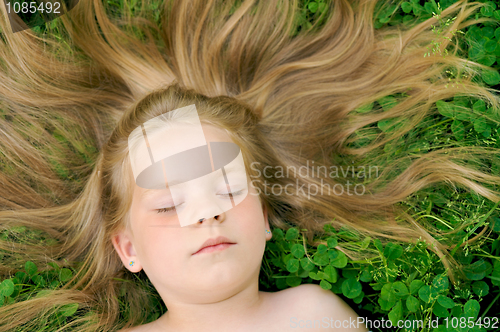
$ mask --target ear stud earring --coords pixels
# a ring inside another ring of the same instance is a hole
[[[134,261],[132,261],[128,264],[131,266],[133,266],[134,265]]]
[[[267,235],[268,234],[271,234],[271,231],[270,230],[266,230]]]

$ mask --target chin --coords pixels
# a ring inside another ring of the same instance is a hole
[[[231,297],[238,292],[242,285],[237,285],[233,284],[229,285],[218,284],[218,285],[207,286],[207,288],[201,289],[197,287],[195,292],[196,296],[200,302],[206,303],[210,303],[219,302]]]
[[[242,287],[248,277],[249,274],[246,275],[246,278],[239,273],[238,274],[235,270],[234,273],[215,273],[211,275],[208,273],[201,277],[204,279],[199,281],[199,283],[193,281],[193,289],[200,293],[198,294],[209,295],[231,293],[235,290],[237,290]]]
[[[203,288],[208,291],[212,290],[219,290],[223,291],[226,289],[236,288],[235,287],[242,282],[242,276],[238,273],[234,273],[222,274],[217,273],[210,276],[206,275],[203,281]]]

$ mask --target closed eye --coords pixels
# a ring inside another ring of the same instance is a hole
[[[175,206],[173,206],[171,207],[159,209],[157,209],[158,213],[163,213],[175,210]]]
[[[176,206],[173,206],[169,207],[155,210],[158,212],[156,213],[164,213],[169,212],[175,210]],[[241,194],[246,190],[244,189],[243,189],[236,192],[224,194],[219,194],[219,195],[227,197],[236,196]]]
[[[225,194],[221,194],[219,195],[229,197],[232,196],[236,196],[242,194],[245,189],[244,189],[237,191],[237,192]]]

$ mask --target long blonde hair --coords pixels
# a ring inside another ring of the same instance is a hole
[[[376,1],[328,1],[325,24],[295,34],[298,1],[244,1],[166,0],[160,8],[160,26],[143,1],[131,16],[128,8],[117,16],[99,0],[83,1],[60,19],[58,34],[37,35],[29,30],[11,34],[3,4],[0,25],[3,32],[0,49],[0,107],[4,113],[0,133],[1,168],[0,219],[2,230],[21,225],[42,232],[21,242],[0,240],[0,248],[6,252],[0,271],[3,277],[11,276],[28,259],[41,266],[48,261],[75,268],[79,273],[66,285],[51,294],[0,307],[0,332],[20,328],[33,331],[43,315],[48,315],[54,307],[76,302],[86,314],[62,327],[88,331],[106,331],[144,323],[147,316],[143,308],[153,305],[150,293],[132,282],[135,276],[125,269],[112,247],[110,236],[126,224],[132,183],[127,142],[129,133],[146,121],[170,110],[195,103],[201,120],[226,129],[242,149],[248,171],[280,166],[298,169],[311,162],[328,169],[340,155],[363,156],[386,143],[401,137],[434,111],[434,102],[461,94],[484,99],[498,109],[498,96],[471,80],[482,66],[460,58],[452,31],[481,22],[466,20],[483,5],[459,1],[442,12],[442,17],[457,15],[454,21],[444,32],[441,47],[454,50],[444,58],[439,53],[424,57],[428,46],[436,37],[429,28],[438,21],[433,17],[411,28],[396,26],[374,30],[373,17]],[[366,195],[329,194],[317,195],[260,195],[267,207],[272,227],[307,229],[306,236],[311,245],[327,224],[350,227],[372,237],[409,242],[421,237],[432,243],[447,267],[446,250],[449,244],[437,242],[424,227],[396,205],[420,189],[442,182],[464,186],[495,202],[500,201],[500,194],[486,186],[500,183],[500,178],[465,165],[462,161],[487,157],[495,151],[476,147],[439,149],[414,160],[403,173],[388,182],[389,168],[366,187]],[[345,147],[356,131],[379,120],[399,117],[405,121],[398,131],[381,137],[372,144],[356,149]],[[329,177],[304,177],[291,173],[290,178],[272,177],[256,182],[262,192],[270,192],[273,185],[320,186],[326,182],[332,187],[341,182]],[[406,92],[407,97],[386,112],[357,113],[353,111],[385,96]],[[128,304],[126,318],[120,317],[120,293]],[[444,73],[451,68],[458,73],[452,82]],[[70,172],[53,167],[54,162]],[[91,158],[81,156],[90,151]]]

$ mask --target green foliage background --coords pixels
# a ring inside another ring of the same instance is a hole
[[[260,282],[262,290],[274,291],[307,283],[315,283],[340,295],[362,316],[374,320],[389,319],[394,325],[399,320],[411,321],[422,320],[425,326],[390,331],[491,331],[500,329],[498,318],[500,290],[500,210],[498,206],[471,192],[460,190],[453,191],[443,185],[421,190],[400,204],[415,218],[428,223],[441,230],[455,229],[464,223],[468,225],[448,239],[457,245],[452,252],[453,257],[463,265],[463,277],[455,284],[451,284],[439,259],[422,240],[415,244],[383,243],[345,228],[337,231],[328,225],[325,230],[335,235],[323,238],[324,243],[315,248],[307,245],[301,229],[273,230],[273,238],[266,248]],[[493,109],[483,101],[457,95],[453,100],[444,100],[436,103],[437,114],[429,117],[401,139],[387,144],[380,150],[366,156],[360,165],[390,165],[394,159],[432,151],[447,146],[482,146],[499,149],[500,118],[499,110]],[[469,59],[491,67],[474,78],[478,83],[498,89],[500,81],[499,67],[500,49],[500,6],[493,2],[480,1],[488,4],[474,16],[495,18],[498,22],[473,25],[462,31],[461,45]],[[75,272],[72,268],[62,268],[52,263],[47,267],[38,267],[28,260],[23,270],[0,283],[0,305],[24,300],[32,296],[39,296],[68,282]],[[375,28],[399,24],[414,25],[436,15],[455,1],[450,0],[421,2],[417,0],[391,2],[381,1],[375,19]],[[79,133],[54,127],[52,133],[60,143],[60,152],[69,151],[80,156],[82,164],[89,163],[98,155],[92,144],[76,138]],[[302,11],[297,23],[298,30],[311,28],[315,22],[319,25],[323,24],[325,4],[319,1],[302,1]],[[390,133],[398,128],[402,119],[395,118],[381,121],[356,133],[360,139],[352,148],[362,147],[381,133]],[[54,330],[61,324],[83,314],[76,303],[61,307],[56,317],[48,317],[43,329]],[[72,172],[69,166],[48,151],[47,156],[62,179],[78,183],[78,174]],[[379,106],[386,111],[405,98],[404,94],[383,97],[375,103],[356,109],[360,113],[366,113]],[[2,239],[36,236],[47,242],[39,233],[20,227],[0,233]],[[373,258],[354,262],[337,248],[338,243],[349,250],[371,252]],[[117,0],[108,0],[111,16],[126,6],[132,13],[137,1],[127,3]],[[440,42],[442,28],[450,23],[440,19],[440,25],[435,27],[436,39],[429,48],[429,52],[436,52]],[[151,310],[150,321],[158,318],[166,309],[156,294],[157,306]],[[57,31],[57,20],[32,28],[36,32],[41,33],[47,30]],[[490,235],[472,243],[459,247],[487,227]],[[493,173],[500,174],[500,155],[487,164]],[[23,121],[0,110],[1,121]],[[138,283],[152,289],[147,279],[138,275]],[[13,172],[14,166],[5,162],[2,171]],[[152,4],[151,10],[159,22],[157,4]],[[351,164],[348,156],[342,156],[342,164]],[[126,303],[123,303],[123,319],[127,319]],[[439,326],[428,324],[439,317]],[[405,165],[394,171],[394,177]],[[370,328],[373,331],[385,329]]]

